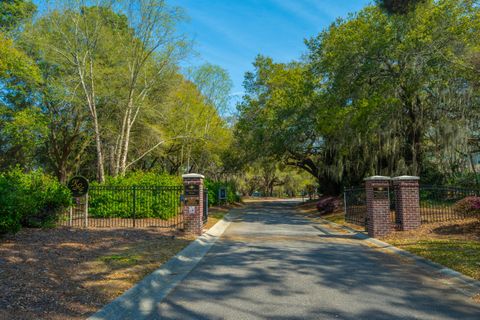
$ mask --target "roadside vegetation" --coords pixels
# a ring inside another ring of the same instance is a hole
[[[430,260],[450,268],[480,281],[480,220],[475,216],[451,221],[432,223],[424,223],[418,229],[409,231],[394,231],[382,240],[402,249]],[[316,220],[323,219],[341,225],[346,226],[357,231],[364,232],[365,228],[360,226],[351,224],[346,222],[343,204],[334,210],[322,214],[318,209],[318,200],[308,201],[298,206],[298,212],[310,219]]]
[[[417,230],[405,232],[395,232],[384,239],[387,242],[393,245],[455,270],[476,279],[480,281],[480,222],[473,218],[458,221],[428,224],[424,224]]]
[[[0,319],[13,317],[65,319],[83,318],[169,259],[191,241],[169,230],[143,229],[74,230],[55,228],[59,215],[71,205],[71,195],[65,186],[70,177],[83,174],[95,186],[181,186],[181,174],[197,172],[205,175],[211,209],[208,228],[218,221],[242,196],[279,197],[322,194],[322,198],[301,208],[313,220],[321,216],[334,223],[345,223],[339,196],[344,187],[359,185],[367,175],[418,175],[423,183],[451,184],[480,189],[480,6],[478,0],[378,0],[357,12],[336,20],[316,36],[306,40],[305,53],[295,61],[280,62],[259,54],[244,79],[245,94],[235,110],[229,109],[232,84],[227,71],[213,64],[187,65],[194,52],[191,35],[181,33],[178,25],[187,21],[185,11],[162,0],[60,0],[46,1],[40,11],[31,0],[6,0],[0,2],[0,267],[0,291],[9,293],[0,302]],[[417,232],[392,235],[391,243],[479,279],[478,218],[447,224],[422,226]],[[129,216],[131,201],[105,194],[90,200],[93,217]],[[146,205],[137,213],[167,220],[175,213],[160,200],[151,206],[164,206],[161,214]],[[455,200],[455,210],[477,212],[480,207],[478,196]],[[220,189],[226,188],[226,200],[219,201]]]
[[[260,165],[236,161],[236,150],[232,149],[235,119],[230,100],[232,83],[226,70],[212,64],[187,65],[186,61],[194,55],[192,36],[179,32],[179,25],[187,20],[185,11],[162,0],[120,1],[99,0],[45,1],[39,10],[31,0],[8,0],[0,2],[0,170],[2,177],[19,177],[0,187],[0,202],[2,206],[0,218],[0,233],[15,232],[22,226],[54,226],[59,213],[70,205],[64,184],[74,175],[81,175],[93,182],[92,186],[121,186],[126,188],[138,185],[178,186],[182,173],[197,172],[206,175],[210,205],[216,205],[220,187],[227,187],[227,202],[238,202],[240,194],[297,194],[312,182],[305,174],[286,168],[277,161]],[[102,205],[115,200],[106,193],[91,199],[92,216],[124,216],[130,213],[109,212],[113,206]],[[42,177],[45,187],[24,187],[31,176]],[[35,207],[20,207],[31,198],[44,200]],[[127,204],[116,198],[117,208],[128,208]],[[148,208],[142,212],[151,215]],[[47,188],[51,194],[44,195]],[[167,212],[164,219],[172,214]]]
[[[459,0],[392,1],[380,1],[346,17],[338,19],[318,35],[306,40],[307,47],[303,58],[288,63],[275,61],[271,57],[259,56],[254,60],[254,69],[245,76],[246,97],[239,105],[239,117],[235,132],[238,154],[254,162],[267,163],[277,160],[306,172],[315,180],[323,194],[337,195],[347,186],[360,185],[364,177],[375,175],[395,176],[400,175],[420,175],[422,183],[449,184],[479,187],[478,162],[480,151],[479,129],[480,37],[480,8],[477,1]]]

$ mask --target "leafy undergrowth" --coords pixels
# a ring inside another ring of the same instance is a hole
[[[461,221],[447,222],[422,225],[419,229],[405,232],[395,232],[383,239],[387,242],[395,246],[438,263],[474,278],[480,281],[480,221],[473,219],[466,219]]]

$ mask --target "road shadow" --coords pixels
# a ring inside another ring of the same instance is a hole
[[[361,244],[361,240],[349,235],[327,235],[317,232],[318,241],[253,239],[238,241],[227,236],[217,241],[210,251],[188,276],[161,303],[153,301],[155,306],[143,315],[146,319],[351,319],[480,319],[480,307],[447,286],[438,283],[423,269],[396,256],[379,251]],[[295,216],[292,204],[276,203],[255,203],[244,210],[245,214],[236,216],[233,221],[237,229],[240,225],[244,230],[255,229],[259,226],[299,229],[299,233],[310,230],[309,221]],[[132,311],[140,311],[139,305],[125,305]],[[155,292],[153,287],[150,293],[147,288],[144,294],[147,300]]]

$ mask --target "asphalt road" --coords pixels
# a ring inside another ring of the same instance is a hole
[[[150,319],[370,319],[475,319],[480,320],[480,305],[472,302],[465,296],[430,276],[431,270],[421,268],[404,259],[368,246],[346,234],[323,228],[295,214],[292,203],[271,202],[251,204],[230,226],[196,267],[157,307],[156,313],[150,315]]]

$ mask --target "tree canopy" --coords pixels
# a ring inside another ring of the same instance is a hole
[[[0,164],[2,168],[20,166],[26,170],[40,166],[53,173],[63,182],[76,172],[103,182],[106,176],[125,175],[128,170],[157,170],[176,174],[195,170],[217,173],[223,170],[221,156],[231,140],[231,134],[221,114],[227,105],[231,82],[227,72],[220,67],[210,64],[182,71],[179,63],[190,53],[190,39],[177,31],[177,24],[184,19],[183,9],[169,5],[163,0],[121,1],[52,1],[32,20],[35,7],[31,1],[2,1],[0,56],[1,105],[0,130]]]
[[[235,129],[252,159],[261,156],[280,158],[284,163],[304,169],[316,179],[326,193],[338,193],[342,186],[359,184],[366,175],[433,175],[433,170],[448,178],[470,167],[471,155],[478,151],[478,72],[474,72],[476,55],[472,53],[478,48],[479,8],[473,1],[445,0],[441,1],[422,1],[421,5],[413,6],[413,2],[404,2],[410,9],[397,15],[385,11],[387,4],[395,6],[395,2],[382,2],[381,6],[369,6],[345,19],[339,19],[317,36],[306,41],[308,52],[300,62],[276,63],[267,57],[258,57],[254,63],[254,71],[245,75],[245,86],[247,93],[239,107],[240,118]]]

